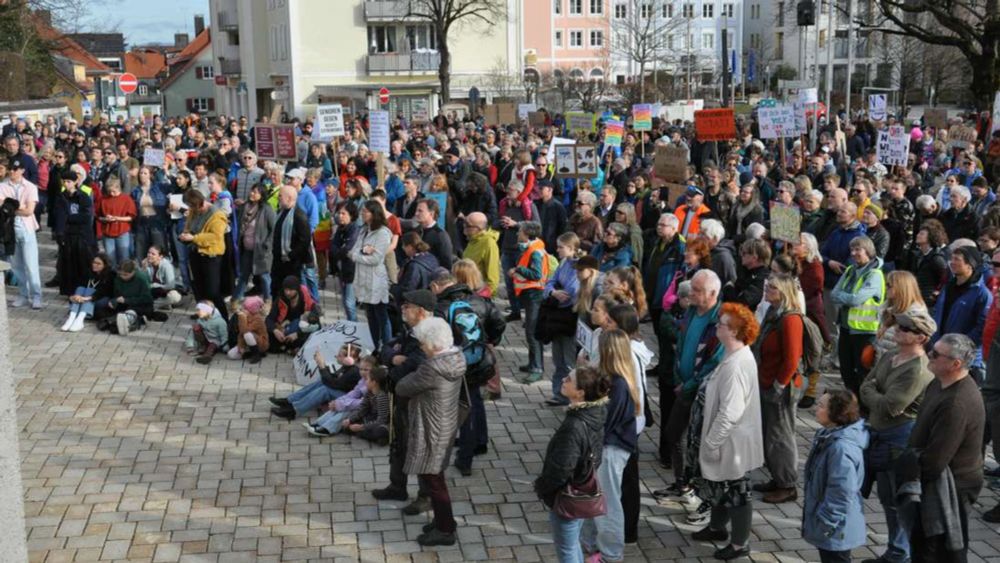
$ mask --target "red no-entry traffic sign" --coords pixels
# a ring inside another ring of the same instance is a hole
[[[379,102],[384,105],[389,103],[390,97],[390,92],[388,88],[382,87],[379,91]]]
[[[136,91],[138,84],[137,77],[131,73],[123,73],[119,78],[119,87],[122,92],[126,94],[130,94]]]

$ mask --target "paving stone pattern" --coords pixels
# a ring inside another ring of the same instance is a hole
[[[306,434],[299,421],[289,423],[269,415],[268,396],[285,395],[296,388],[288,356],[272,355],[256,366],[219,357],[209,366],[199,365],[181,349],[189,324],[188,311],[174,311],[167,323],[155,323],[126,338],[97,332],[91,324],[80,334],[58,332],[66,314],[65,299],[46,289],[46,310],[11,309],[12,362],[17,380],[18,414],[29,549],[31,562],[104,561],[186,562],[371,561],[554,561],[546,510],[533,493],[531,483],[539,472],[547,443],[562,417],[561,410],[543,407],[551,386],[546,380],[527,387],[516,382],[517,368],[528,355],[521,325],[510,325],[499,353],[505,383],[502,399],[487,403],[490,437],[489,453],[475,459],[472,477],[462,478],[453,467],[446,472],[459,528],[455,547],[421,548],[415,540],[428,515],[402,517],[401,502],[376,502],[368,491],[388,483],[387,450],[344,435],[319,440]],[[669,471],[660,468],[655,457],[658,426],[641,437],[642,511],[638,545],[627,546],[627,561],[711,561],[714,545],[692,541],[682,508],[658,506],[650,492],[668,483]],[[754,561],[818,561],[818,553],[800,538],[801,501],[776,506],[755,502],[752,545]],[[997,493],[986,487],[971,518],[971,561],[1000,561],[1000,534],[978,516],[997,502]],[[874,494],[865,504],[870,546],[853,552],[856,559],[878,555],[885,540],[885,520]],[[801,466],[816,425],[811,412],[801,412],[798,427]],[[52,276],[55,250],[47,233],[40,234],[44,281]],[[323,292],[327,320],[337,318],[341,309],[333,292]],[[648,344],[656,346],[649,325],[642,325]],[[656,384],[649,382],[655,403]],[[547,374],[553,366],[546,356]]]

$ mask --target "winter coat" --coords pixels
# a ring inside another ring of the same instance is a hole
[[[737,252],[734,244],[731,240],[725,239],[717,244],[710,252],[711,262],[711,269],[719,276],[722,286],[725,287],[728,283],[737,281]]]
[[[974,209],[971,205],[966,205],[966,207],[960,211],[952,207],[943,212],[940,218],[942,224],[948,236],[949,241],[953,241],[963,237],[974,241],[978,238],[979,232],[979,221]]]
[[[253,254],[253,275],[259,275],[270,272],[273,260],[272,245],[274,241],[274,233],[277,217],[275,211],[266,203],[260,202],[260,210],[255,225],[255,234]],[[242,225],[242,217],[249,205],[245,204],[239,208],[240,221]],[[241,252],[245,251],[241,247]],[[278,279],[277,283],[282,282]]]
[[[497,242],[501,233],[492,229],[488,229],[479,233],[469,240],[463,254],[463,258],[472,260],[477,266],[484,279],[484,283],[490,288],[492,295],[496,295],[501,278],[500,250]]]
[[[430,246],[429,252],[435,257],[441,266],[450,270],[454,260],[454,247],[448,233],[436,224],[428,228],[421,228],[421,239]]]
[[[627,242],[622,242],[620,247],[616,250],[608,249],[603,241],[592,248],[591,255],[599,261],[599,271],[603,273],[607,273],[619,267],[628,267],[632,265],[633,257],[631,246]]]
[[[124,305],[130,308],[139,307],[139,308],[152,307],[153,303],[150,282],[145,272],[141,270],[137,270],[131,279],[127,281],[122,279],[120,276],[115,276],[113,284],[113,298],[124,297]]]
[[[831,259],[846,266],[850,261],[850,243],[853,239],[865,234],[866,230],[863,224],[856,221],[850,226],[845,228],[839,226],[831,232],[829,236],[823,241],[820,250],[823,259],[824,271],[824,282],[826,288],[833,288],[841,276],[829,268],[828,264]]]
[[[385,264],[385,256],[388,250],[392,235],[388,228],[383,227],[373,232],[367,227],[363,227],[353,248],[349,251],[348,256],[355,264],[355,273],[354,286],[357,303],[368,304],[374,304],[387,303],[389,299],[389,285],[388,274]],[[374,250],[373,254],[363,254],[362,249],[366,246],[372,246]]]
[[[993,297],[983,281],[981,273],[977,271],[964,287],[957,287],[954,276],[944,287],[934,306],[933,314],[938,330],[931,338],[930,345],[934,344],[942,335],[952,333],[964,334],[972,340],[976,347],[976,357],[972,364],[973,367],[984,368],[982,352],[982,338],[987,314],[993,302]],[[952,302],[946,315],[945,308],[949,293],[954,294],[961,292]]]
[[[860,491],[864,476],[864,451],[870,441],[863,418],[849,425],[835,428],[822,428],[816,433],[805,468],[804,503],[802,514],[802,538],[817,548],[830,551],[842,551],[852,549],[866,544],[866,528]]]
[[[413,256],[403,263],[399,271],[398,283],[393,285],[390,290],[395,301],[398,305],[402,305],[402,297],[405,292],[418,289],[429,289],[435,270],[439,268],[439,263],[435,256],[428,252],[423,252]]]
[[[706,382],[699,460],[702,476],[706,479],[718,482],[739,479],[764,464],[761,408],[756,361],[750,347],[745,346],[734,353],[724,356]]]
[[[437,475],[445,469],[459,424],[458,401],[466,368],[465,357],[459,348],[451,347],[425,360],[415,371],[398,382],[395,387],[395,394],[408,398],[408,442],[407,455],[403,470],[408,475]]]
[[[604,429],[608,399],[605,397],[596,401],[570,405],[567,409],[565,418],[548,443],[541,474],[534,482],[534,491],[546,506],[551,508],[558,492],[564,489],[568,483],[581,484],[587,478],[592,459],[595,470],[602,460]]]
[[[343,284],[353,283],[355,272],[355,264],[348,256],[349,251],[354,247],[361,229],[354,221],[346,225],[338,225],[331,239],[331,246],[329,252],[329,265],[331,273],[335,274]]]
[[[506,321],[492,300],[474,294],[466,284],[457,283],[444,289],[437,296],[435,310],[435,315],[446,320],[450,306],[454,301],[463,301],[467,302],[480,320],[485,332],[486,341],[490,344],[499,345],[506,328]]]
[[[196,325],[200,326],[205,337],[209,342],[220,347],[224,345],[228,339],[228,326],[225,320],[217,309],[213,309],[211,316],[205,319],[199,317],[195,322]],[[194,347],[193,328],[187,339],[187,345],[190,349]]]
[[[678,326],[677,347],[673,382],[673,386],[682,385],[682,391],[686,397],[693,398],[701,382],[708,373],[715,369],[722,357],[723,349],[716,333],[721,302],[707,313],[712,318],[699,338],[691,376],[687,379],[683,379],[679,366],[682,354],[681,347],[684,341],[687,329],[697,314],[697,308],[692,306],[688,308]]]
[[[922,298],[929,308],[933,308],[940,292],[947,280],[949,275],[948,263],[945,257],[943,248],[932,248],[925,256],[917,246],[910,251],[908,269],[914,273]]]
[[[643,270],[643,281],[649,300],[649,309],[660,309],[663,298],[677,271],[683,263],[685,245],[679,236],[674,236],[671,241],[664,244],[660,238],[656,238],[649,246]],[[653,291],[649,292],[652,287]]]

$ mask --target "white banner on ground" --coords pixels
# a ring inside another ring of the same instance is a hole
[[[349,343],[359,345],[362,349],[362,356],[372,353],[374,348],[368,324],[359,322],[342,320],[324,327],[310,335],[293,359],[293,367],[297,384],[306,385],[314,381],[319,375],[319,369],[315,360],[315,351],[320,350],[325,362],[334,370],[338,368],[336,357],[341,347]]]

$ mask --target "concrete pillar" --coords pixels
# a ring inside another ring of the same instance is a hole
[[[5,290],[1,275],[11,268],[8,263],[0,261],[0,322],[0,526],[4,530],[0,537],[0,557],[5,561],[28,561],[26,542],[23,490],[20,469],[18,429],[16,417],[16,403],[14,389],[14,376],[9,357],[10,342]]]

